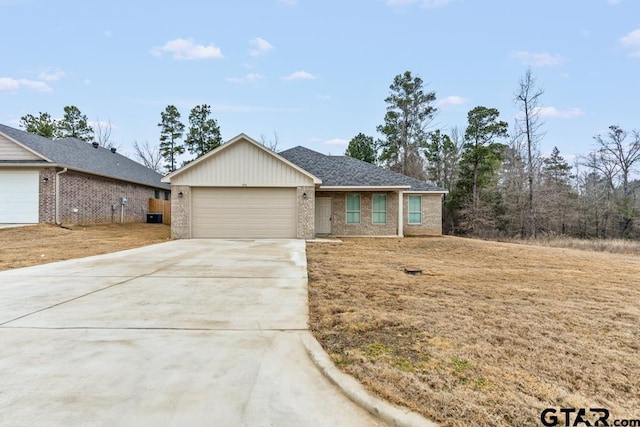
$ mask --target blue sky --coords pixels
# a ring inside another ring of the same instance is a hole
[[[375,127],[383,122],[389,88],[394,76],[408,70],[421,77],[436,94],[439,112],[433,128],[465,127],[467,111],[478,105],[499,108],[502,118],[511,125],[517,113],[513,100],[519,79],[529,66],[545,91],[542,99],[545,136],[540,147],[544,155],[557,145],[566,157],[587,153],[593,146],[592,137],[614,123],[628,130],[640,128],[640,4],[637,0],[540,0],[535,2],[512,0],[333,0],[139,1],[72,1],[0,0],[0,123],[17,127],[21,116],[42,111],[60,118],[64,105],[75,105],[93,121],[112,121],[112,140],[127,154],[133,141],[158,143],[160,114],[169,103],[178,106],[185,124],[191,107],[204,103],[211,105],[225,141],[242,132],[257,139],[278,133],[280,150],[300,144],[324,153],[343,154],[348,140],[360,132],[377,137]]]

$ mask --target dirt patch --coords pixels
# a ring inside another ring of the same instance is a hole
[[[448,237],[394,239],[345,239],[343,245],[308,244],[310,317],[312,331],[337,364],[380,396],[406,406],[446,426],[507,426],[540,425],[540,413],[545,407],[599,407],[611,410],[611,419],[640,418],[640,287],[640,260],[638,256],[530,246]],[[422,269],[422,274],[409,275],[404,272],[405,267]]]
[[[134,248],[170,240],[170,227],[162,224],[136,224],[81,226],[74,226],[72,230],[50,225],[40,225],[0,229],[0,271],[5,270],[107,253]]]

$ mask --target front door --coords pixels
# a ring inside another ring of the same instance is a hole
[[[315,226],[316,234],[331,234],[332,206],[332,199],[329,197],[317,197],[315,201]]]

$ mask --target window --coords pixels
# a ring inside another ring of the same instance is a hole
[[[360,223],[360,214],[361,202],[359,193],[352,193],[347,195],[347,201],[346,220],[347,224],[356,224]]]
[[[373,213],[372,222],[375,224],[386,224],[387,220],[387,194],[373,194]]]
[[[408,224],[422,224],[422,213],[421,204],[422,196],[408,196]]]
[[[158,190],[154,190],[154,197],[155,199],[159,199],[159,192]]]
[[[169,194],[171,194],[167,191],[165,191],[164,194],[164,200],[168,201],[169,199]]]

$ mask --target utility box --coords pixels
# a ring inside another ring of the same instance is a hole
[[[148,213],[147,216],[147,223],[155,223],[159,224],[163,223],[163,214],[161,213]]]

